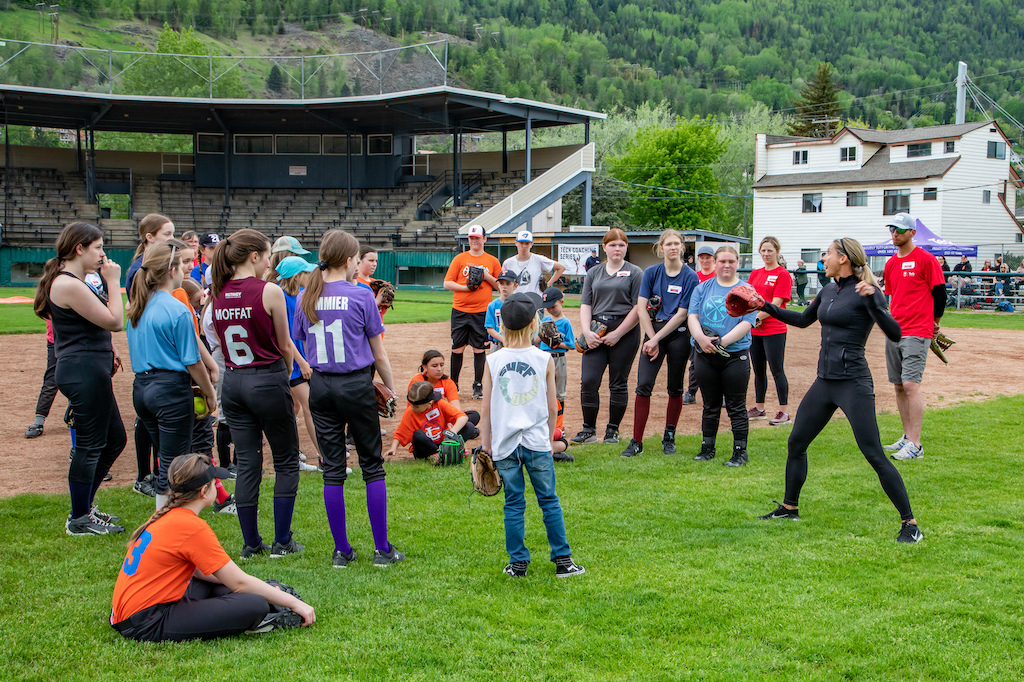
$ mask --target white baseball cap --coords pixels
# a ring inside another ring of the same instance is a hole
[[[478,236],[486,236],[483,227],[479,225],[473,225],[469,227],[467,234],[469,236],[477,235]]]
[[[886,226],[889,227],[894,227],[903,232],[911,230],[916,230],[917,222],[909,213],[899,213],[894,215],[887,221]]]
[[[524,242],[533,243],[534,240],[531,231],[523,230],[518,233],[515,241],[520,242]]]

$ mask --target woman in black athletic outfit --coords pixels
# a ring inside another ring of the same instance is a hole
[[[837,408],[842,410],[848,419],[858,446],[879,477],[882,487],[899,512],[903,523],[896,541],[912,543],[920,541],[923,536],[913,515],[904,482],[882,448],[876,419],[872,377],[864,353],[865,344],[873,324],[878,324],[887,337],[895,342],[901,338],[900,326],[888,312],[885,298],[877,287],[862,247],[855,239],[841,238],[831,244],[824,259],[826,276],[839,279],[825,285],[811,304],[803,312],[789,311],[767,302],[762,309],[768,314],[790,325],[805,328],[818,319],[822,328],[822,340],[816,379],[803,398],[788,443],[785,498],[782,504],[761,519],[799,519],[798,498],[807,475],[807,448],[828,422]]]
[[[52,320],[56,361],[55,378],[59,389],[67,398],[74,415],[77,437],[68,476],[72,509],[65,526],[68,535],[97,535],[122,532],[125,528],[115,524],[121,519],[98,511],[93,502],[102,480],[126,444],[126,434],[113,393],[111,377],[122,365],[112,344],[111,332],[123,329],[124,313],[120,289],[120,265],[105,258],[101,231],[90,223],[76,222],[64,227],[56,242],[57,256],[46,263],[34,300],[34,311],[40,318]],[[85,275],[99,272],[111,294],[108,301],[84,282]]]

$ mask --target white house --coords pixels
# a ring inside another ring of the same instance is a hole
[[[977,270],[983,258],[991,258],[1002,249],[999,245],[1021,242],[1024,231],[1015,214],[1015,189],[1024,185],[1009,163],[1009,140],[994,121],[888,131],[846,127],[829,139],[758,134],[756,138],[752,246],[754,250],[766,234],[778,238],[790,269],[800,257],[811,267],[831,241],[839,237],[851,237],[867,245],[887,240],[886,216],[909,211],[937,235],[957,243],[979,246]],[[754,267],[760,267],[760,260],[754,256]]]

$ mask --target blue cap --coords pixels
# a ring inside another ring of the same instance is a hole
[[[278,274],[277,281],[282,281],[304,272],[311,272],[316,269],[316,265],[312,264],[298,256],[289,256],[282,260],[277,266],[277,270]]]
[[[282,236],[275,241],[271,253],[288,252],[298,255],[307,255],[311,252],[302,248],[299,242],[296,238],[289,236]]]

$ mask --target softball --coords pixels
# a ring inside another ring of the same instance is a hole
[[[194,411],[197,419],[206,415],[208,411],[206,399],[201,395],[194,396]]]

